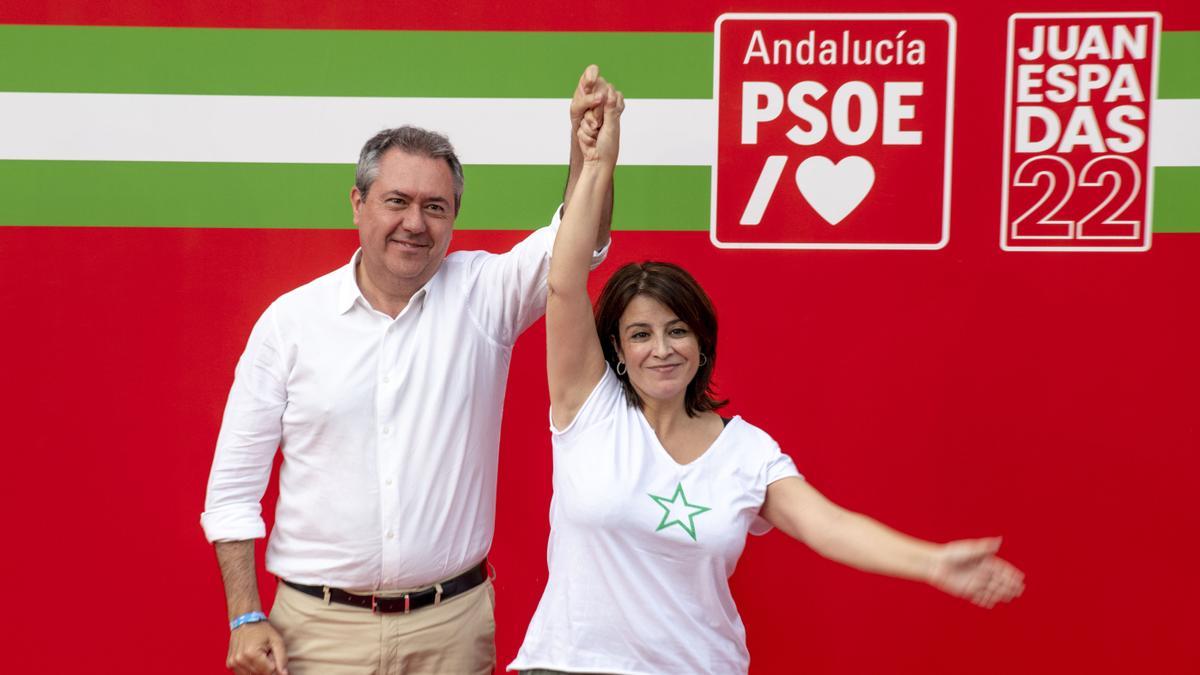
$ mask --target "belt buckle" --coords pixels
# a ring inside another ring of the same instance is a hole
[[[372,613],[376,614],[381,613],[378,602],[379,596],[375,594],[372,594],[371,599],[371,607]],[[409,592],[402,595],[404,602],[404,607],[403,614],[410,614],[410,606],[411,602]]]
[[[380,613],[378,602],[379,596],[375,594],[372,594],[371,599],[371,607],[372,613],[376,614]],[[410,593],[406,593],[402,595],[404,602],[404,614],[410,614]]]

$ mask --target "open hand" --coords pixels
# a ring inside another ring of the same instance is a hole
[[[950,594],[967,599],[979,606],[989,608],[1000,602],[1007,602],[1021,595],[1024,589],[1024,574],[1010,563],[996,556],[1001,540],[997,538],[952,541],[942,545],[936,553],[930,575],[930,584]]]

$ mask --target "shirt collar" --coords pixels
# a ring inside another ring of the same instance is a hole
[[[360,298],[364,307],[369,308],[370,304],[362,294],[357,282],[356,273],[356,268],[361,261],[362,249],[360,248],[352,255],[350,262],[339,271],[340,279],[338,286],[336,310],[340,314],[346,314]],[[408,304],[423,303],[431,287],[440,274],[435,273],[433,277],[411,297]]]
[[[352,308],[356,300],[363,298],[364,305],[366,303],[357,284],[356,275],[356,268],[361,258],[362,249],[360,248],[355,251],[348,264],[339,272],[340,278],[338,287],[336,308],[339,314],[344,314]]]

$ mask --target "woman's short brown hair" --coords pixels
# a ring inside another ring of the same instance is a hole
[[[619,342],[619,321],[631,301],[637,296],[642,295],[660,302],[685,323],[697,338],[699,349],[705,360],[688,386],[684,403],[687,414],[692,417],[724,406],[729,401],[717,399],[712,391],[711,380],[717,357],[717,316],[710,299],[692,276],[680,266],[671,263],[647,261],[642,263],[629,263],[617,270],[605,284],[595,308],[596,329],[606,361],[615,370],[619,360],[614,342]],[[643,402],[626,375],[618,375],[630,405],[641,408]]]

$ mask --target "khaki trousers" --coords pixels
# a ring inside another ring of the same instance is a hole
[[[292,675],[414,675],[418,674],[491,675],[495,664],[494,590],[488,579],[482,585],[435,605],[407,613],[376,614],[366,609],[322,601],[279,582],[269,621],[283,636],[288,659],[287,668]]]

